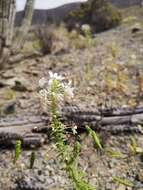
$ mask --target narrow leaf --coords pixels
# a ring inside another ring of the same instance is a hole
[[[133,183],[126,180],[122,179],[118,177],[113,177],[113,181],[126,186],[129,187],[133,187],[135,185]]]
[[[17,140],[15,146],[15,155],[13,163],[15,164],[17,160],[18,160],[21,153],[21,141],[19,140]]]
[[[36,156],[35,157],[35,153],[34,150],[31,154],[30,161],[30,169],[32,169],[34,165]]]
[[[86,126],[86,128],[89,134],[93,140],[95,144],[95,145],[98,149],[102,150],[104,148],[102,146],[99,138],[95,132],[96,131],[94,131],[88,126]]]

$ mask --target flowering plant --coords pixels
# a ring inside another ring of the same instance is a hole
[[[51,116],[51,125],[53,137],[54,142],[55,141],[57,149],[59,154],[58,153],[61,162],[65,165],[64,167],[70,179],[72,179],[74,187],[75,190],[94,190],[83,178],[82,172],[78,171],[77,164],[77,159],[79,155],[80,151],[80,143],[77,141],[74,146],[72,151],[71,152],[71,148],[66,142],[66,137],[64,132],[65,128],[65,126],[61,122],[59,118],[58,110],[61,105],[63,105],[64,101],[69,100],[74,97],[73,90],[74,90],[71,85],[71,81],[66,81],[66,79],[56,73],[52,73],[50,70],[49,75],[50,79],[48,81],[44,78],[40,79],[39,81],[39,85],[41,89],[39,92],[41,98],[45,104],[47,108],[47,104],[48,105],[50,109],[49,109]],[[77,127],[75,125],[72,130],[74,135],[76,135],[77,131],[76,132]]]
[[[54,103],[58,108],[62,106],[63,105],[65,101],[69,101],[70,100],[74,97],[74,92],[73,94],[74,88],[72,86],[72,81],[70,80],[66,80],[66,78],[62,76],[57,74],[58,73],[54,73],[50,71],[49,72],[49,80],[45,79],[46,78],[41,78],[39,81],[39,86],[41,90],[39,92],[40,97],[44,103],[44,106],[51,106],[51,102],[54,98]]]

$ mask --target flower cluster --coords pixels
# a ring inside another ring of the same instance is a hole
[[[49,80],[44,79],[46,78],[41,78],[39,81],[39,86],[41,90],[39,92],[40,97],[42,101],[46,107],[51,104],[51,98],[54,98],[55,101],[57,106],[59,107],[59,106],[63,105],[64,102],[67,101],[71,100],[74,96],[73,92],[74,88],[72,86],[72,82],[70,81],[66,81],[65,77],[62,76],[57,74],[58,73],[54,73],[50,71],[49,72]]]
[[[81,26],[81,30],[84,32],[90,32],[91,30],[91,29],[90,25],[86,24],[84,24]]]

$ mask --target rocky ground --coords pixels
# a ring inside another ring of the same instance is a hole
[[[33,59],[25,60],[20,63],[7,66],[4,70],[0,71],[0,109],[1,117],[7,115],[29,115],[34,113],[41,114],[41,107],[38,96],[38,80],[43,76],[47,77],[49,70],[68,76],[72,80],[75,87],[75,97],[72,103],[80,105],[88,105],[98,107],[102,106],[117,107],[143,105],[143,96],[143,68],[142,64],[143,56],[143,24],[142,20],[143,16],[142,8],[134,7],[123,11],[125,17],[120,27],[95,35],[95,46],[83,49],[71,49],[66,53],[55,55],[49,55]],[[81,134],[81,141],[82,147],[79,160],[79,167],[86,172],[88,181],[99,190],[143,190],[143,152],[142,154],[143,140],[142,135],[131,134],[125,135],[125,134],[114,136],[110,134],[99,134],[105,149],[101,152],[96,150],[92,140],[85,134]],[[1,149],[0,160],[0,189],[5,190],[14,189],[23,190],[53,190],[72,189],[70,182],[60,165],[57,158],[57,154],[53,142],[49,143],[36,151],[36,161],[33,169],[29,169],[29,163],[30,155],[32,150],[23,150],[19,160],[15,166],[12,162],[14,153],[13,149],[9,150]],[[138,151],[133,155],[130,147],[132,135],[136,140],[136,147]],[[115,177],[122,180],[126,180],[126,185],[120,182]]]

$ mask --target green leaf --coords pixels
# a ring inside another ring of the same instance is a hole
[[[111,149],[108,149],[107,152],[109,155],[110,156],[116,158],[124,158],[125,157],[122,153],[115,151]]]
[[[113,177],[113,181],[128,187],[133,187],[134,185],[132,182],[122,179],[118,177]]]
[[[17,140],[15,146],[15,156],[13,162],[15,164],[17,163],[15,162],[19,159],[21,152],[21,141],[19,140]]]
[[[34,150],[31,154],[30,161],[30,169],[32,169],[33,168],[36,156],[35,157],[35,153]]]
[[[79,142],[77,141],[76,141],[73,152],[74,157],[77,158],[80,152],[81,148],[81,146]]]
[[[131,137],[131,144],[129,146],[131,152],[134,156],[137,152],[137,143],[135,138],[133,137]]]
[[[98,149],[102,150],[104,148],[102,146],[99,138],[95,132],[96,131],[94,131],[88,126],[86,126],[86,128],[89,134],[93,140],[95,144],[95,145]]]

